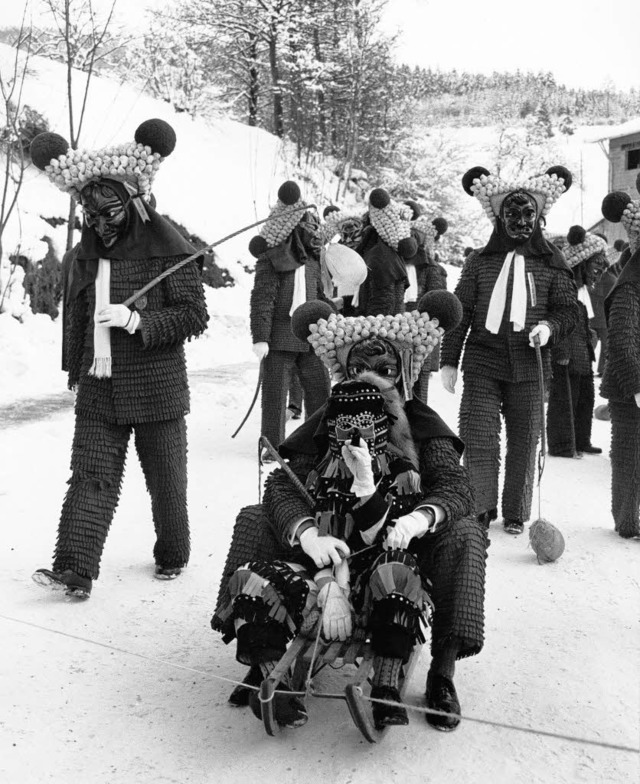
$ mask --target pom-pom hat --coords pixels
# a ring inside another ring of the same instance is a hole
[[[259,234],[253,237],[249,243],[249,250],[253,256],[257,258],[270,249],[279,245],[287,239],[297,225],[304,219],[305,209],[308,205],[302,198],[299,186],[293,181],[289,180],[283,183],[278,190],[278,198]]]
[[[530,194],[535,200],[538,206],[540,215],[545,216],[559,197],[571,187],[572,181],[572,174],[564,166],[552,166],[545,173],[532,176],[510,179],[504,179],[482,167],[474,167],[463,174],[462,183],[465,192],[479,200],[489,219],[495,225],[503,202],[507,195],[516,191],[524,191]]]
[[[599,253],[606,253],[607,249],[607,242],[600,237],[587,231],[581,226],[576,225],[571,227],[568,233],[567,238],[568,245],[564,249],[564,255],[571,268]]]
[[[385,315],[348,317],[335,313],[328,304],[322,301],[310,301],[298,307],[292,316],[291,327],[296,337],[309,342],[316,354],[328,368],[336,381],[345,377],[348,355],[353,345],[369,338],[377,337],[389,341],[396,349],[401,359],[405,399],[411,399],[411,389],[418,377],[423,363],[439,342],[444,332],[455,327],[462,317],[462,307],[459,300],[453,293],[444,290],[429,292],[422,297],[416,310],[395,315]]]
[[[615,191],[608,194],[604,199],[602,203],[602,213],[606,220],[613,223],[623,222],[622,223],[629,237],[630,243],[635,250],[640,244],[640,199],[634,201],[630,195],[622,191]],[[640,193],[640,173],[636,179],[636,188]]]
[[[45,132],[35,137],[31,144],[31,155],[33,163],[44,172],[56,187],[76,198],[87,184],[105,178],[123,182],[131,194],[149,200],[153,181],[161,163],[175,148],[176,140],[175,130],[162,119],[151,119],[142,123],[135,132],[133,142],[109,146],[95,150],[81,149],[71,150],[68,143],[60,134]]]
[[[411,223],[414,213],[413,208],[409,205],[393,201],[387,191],[382,188],[376,188],[369,195],[369,215],[371,223],[382,240],[406,259],[413,257],[417,251],[417,245],[415,240],[411,235]]]

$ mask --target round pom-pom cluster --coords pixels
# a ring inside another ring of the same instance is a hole
[[[37,135],[32,141],[30,147],[31,158],[35,166],[39,169],[44,171],[46,166],[50,164],[52,160],[66,154],[69,148],[68,142],[61,135],[54,133],[46,132]]]
[[[382,240],[405,258],[411,258],[417,251],[415,240],[411,243],[404,243],[400,244],[403,239],[412,239],[411,234],[413,210],[409,205],[391,201],[388,192],[381,188],[373,190],[370,197],[369,217],[373,226]]]
[[[546,215],[552,206],[564,192],[570,188],[572,179],[570,173],[564,167],[559,166],[548,169],[546,173],[529,177],[521,177],[506,181],[497,175],[490,174],[481,167],[475,167],[467,172],[463,177],[463,186],[466,192],[478,198],[488,218],[495,225],[499,206],[506,195],[517,190],[522,190],[535,196],[541,205],[541,215]]]
[[[328,303],[321,300],[311,300],[297,307],[291,317],[291,329],[294,335],[301,341],[307,341],[309,337],[311,325],[317,323],[320,319],[328,320],[334,312]]]
[[[578,226],[571,227],[567,236],[569,244],[564,250],[565,257],[570,266],[573,267],[582,262],[587,260],[597,253],[606,253],[607,249],[607,242],[598,236],[585,231],[582,227]]]
[[[567,235],[567,240],[570,245],[575,246],[585,241],[586,235],[586,231],[583,227],[578,225],[573,225],[575,226],[571,226]]]
[[[447,232],[448,228],[448,223],[446,219],[442,217],[436,217],[432,222],[436,232],[436,238],[438,238]]]
[[[266,253],[269,248],[266,239],[258,234],[251,239],[249,243],[248,248],[251,254],[256,258],[258,258],[265,253]]]
[[[263,225],[260,231],[260,236],[266,241],[268,248],[273,248],[285,241],[303,218],[305,213],[303,208],[308,205],[301,199],[300,189],[294,181],[287,181],[280,186],[278,193],[278,201],[271,211],[268,219]],[[291,201],[295,195],[295,200]]]
[[[290,206],[296,203],[301,197],[301,192],[299,186],[293,181],[287,181],[281,185],[278,191],[278,199],[284,204]]]
[[[547,563],[555,561],[563,554],[565,547],[565,542],[562,534],[558,528],[543,518],[539,518],[531,524],[529,531],[529,540],[532,548],[536,554],[539,563]]]
[[[617,223],[621,221],[623,213],[631,201],[631,197],[625,192],[619,191],[614,191],[605,196],[601,206],[601,210],[604,218],[608,221],[613,223]]]
[[[134,135],[134,140],[143,147],[147,147],[151,148],[152,152],[157,153],[164,158],[171,154],[175,148],[176,144],[176,135],[172,126],[163,120],[155,118],[144,121],[137,129]]]
[[[422,312],[428,312],[432,319],[437,319],[440,327],[446,332],[454,328],[461,322],[463,315],[463,309],[462,304],[457,296],[452,292],[445,290],[433,290],[424,294],[420,299],[418,303],[418,309]]]
[[[423,209],[419,203],[412,199],[406,199],[403,203],[411,208],[412,214],[411,220],[415,220],[420,217],[423,213]]]
[[[369,197],[369,201],[371,206],[377,209],[383,209],[390,204],[391,199],[388,192],[382,188],[377,188],[372,190]]]
[[[416,381],[424,361],[438,343],[443,331],[438,325],[437,320],[431,319],[428,313],[416,310],[394,316],[388,315],[346,317],[341,314],[332,314],[327,318],[321,318],[309,326],[310,333],[307,338],[314,351],[334,375],[342,374],[343,369],[338,358],[338,352],[342,349],[348,350],[351,345],[372,337],[384,338],[394,343],[399,351],[408,351],[411,355],[412,381]]]

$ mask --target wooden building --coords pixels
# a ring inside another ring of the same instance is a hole
[[[598,142],[609,160],[608,192],[616,190],[626,192],[635,200],[640,198],[636,183],[640,173],[640,119],[636,119],[618,127],[613,135],[601,138]],[[603,218],[587,230],[591,232],[600,232],[605,234],[611,246],[616,239],[628,240],[622,223],[611,224]]]

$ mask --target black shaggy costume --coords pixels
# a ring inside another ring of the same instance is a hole
[[[464,385],[459,416],[461,438],[465,443],[465,461],[475,493],[478,513],[497,514],[499,486],[501,415],[505,421],[507,443],[502,508],[503,519],[525,523],[530,515],[535,463],[535,452],[542,424],[536,352],[529,346],[529,331],[543,320],[550,326],[552,341],[562,340],[575,327],[578,317],[576,290],[571,271],[559,250],[544,239],[538,222],[531,238],[517,249],[524,259],[527,282],[526,320],[522,331],[514,331],[509,319],[514,268],[510,270],[502,322],[496,335],[485,327],[492,293],[507,253],[515,248],[499,221],[485,247],[470,254],[462,270],[455,292],[463,305],[463,318],[458,326],[445,335],[442,343],[440,365],[457,367],[464,347],[463,365]],[[542,348],[545,378],[550,378],[550,349],[548,344]]]
[[[609,400],[612,431],[611,445],[612,489],[612,512],[616,531],[624,538],[640,537],[640,410],[634,397],[640,392],[640,250],[636,250],[626,264],[615,285],[605,299],[605,309],[608,327],[608,340],[607,357],[601,388],[601,395]]]
[[[178,261],[196,252],[150,205],[145,205],[150,221],[143,222],[122,184],[108,179],[107,184],[118,193],[127,207],[127,227],[122,237],[108,250],[103,247],[92,228],[84,225],[81,241],[69,258],[69,269],[65,292],[64,341],[65,349],[63,367],[69,374],[69,388],[77,388],[75,429],[71,462],[72,474],[62,510],[53,567],[55,573],[70,570],[83,577],[97,579],[102,552],[119,496],[129,438],[132,432],[151,498],[156,537],[154,560],[162,568],[180,568],[188,562],[190,547],[187,507],[186,434],[185,414],[189,413],[189,393],[183,345],[185,340],[204,332],[208,319],[199,265],[195,260],[169,276],[133,304],[141,318],[140,329],[132,335],[123,329],[111,329],[112,377],[98,378],[88,373],[94,354],[95,282],[99,258],[110,259],[110,303],[119,304]]]
[[[250,325],[253,343],[265,342],[270,348],[264,360],[264,371],[262,387],[262,416],[261,433],[276,447],[283,441],[285,433],[287,395],[291,381],[292,373],[296,373],[302,385],[306,415],[311,415],[326,401],[330,388],[328,372],[309,345],[295,337],[291,331],[290,311],[294,296],[294,280],[297,269],[304,264],[306,300],[327,299],[324,294],[320,262],[320,246],[317,239],[317,228],[310,216],[306,214],[285,241],[260,255],[255,265],[255,278],[250,300]]]
[[[549,387],[549,402],[547,410],[547,438],[549,453],[556,456],[571,456],[591,446],[592,421],[595,395],[594,388],[593,363],[596,359],[586,307],[579,301],[580,318],[578,324],[573,332],[564,340],[552,346],[552,375]]]

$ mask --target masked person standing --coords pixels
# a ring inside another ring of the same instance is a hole
[[[190,538],[187,505],[187,443],[185,415],[189,412],[189,394],[183,342],[204,332],[208,319],[199,264],[194,260],[174,271],[128,306],[122,303],[148,283],[196,250],[150,206],[151,183],[161,161],[175,149],[174,129],[162,120],[150,120],[138,126],[134,143],[95,151],[69,150],[66,141],[56,134],[41,134],[32,142],[32,159],[58,187],[79,199],[85,216],[80,243],[70,257],[65,299],[63,368],[69,372],[69,387],[76,390],[75,427],[71,460],[72,474],[62,508],[52,569],[38,569],[33,576],[37,584],[61,590],[75,598],[88,598],[98,574],[102,552],[119,497],[129,439],[132,433],[151,499],[156,539],[154,548],[155,576],[163,580],[177,577],[190,558]]]
[[[463,176],[463,187],[468,194],[478,198],[495,227],[486,246],[468,255],[455,291],[464,308],[460,325],[445,336],[441,350],[441,378],[446,389],[453,393],[457,379],[457,369],[464,346],[462,364],[464,383],[459,415],[460,435],[465,444],[465,460],[475,492],[478,518],[487,527],[498,515],[501,416],[506,422],[506,452],[502,510],[504,528],[508,533],[521,534],[530,515],[536,448],[542,424],[541,396],[534,340],[540,343],[546,378],[550,370],[549,341],[562,339],[575,327],[579,315],[575,285],[570,270],[560,251],[543,238],[541,219],[571,183],[571,174],[561,166],[550,168],[545,174],[514,182],[504,180],[481,167],[472,168]]]

